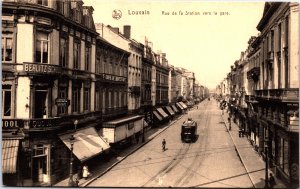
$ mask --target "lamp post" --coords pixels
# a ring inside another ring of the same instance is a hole
[[[265,141],[265,147],[264,145],[265,149],[265,188],[269,188],[268,181],[268,138],[265,138],[264,143]]]
[[[71,149],[70,158],[70,163],[69,178],[68,186],[75,186],[75,183],[73,179],[73,159],[74,161],[73,156],[73,149],[74,143],[75,137],[74,139],[74,134],[72,134],[69,139],[70,141],[70,146],[71,144],[70,151]],[[75,128],[75,132],[76,132],[78,121],[79,120],[75,120],[74,123]]]
[[[145,132],[144,125],[145,127],[144,123],[144,119],[142,125],[143,126],[142,131],[143,129],[142,133],[143,131],[142,136],[142,142],[145,142]]]

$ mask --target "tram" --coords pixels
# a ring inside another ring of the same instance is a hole
[[[190,118],[188,118],[188,120],[184,122],[182,126],[181,127],[181,138],[182,142],[188,142],[186,143],[195,142],[197,138],[197,123]]]

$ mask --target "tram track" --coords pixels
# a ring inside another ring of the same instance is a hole
[[[184,186],[189,183],[195,173],[195,169],[194,171],[193,168],[198,167],[202,164],[202,160],[207,156],[206,149],[207,151],[207,146],[208,138],[206,137],[204,137],[204,141],[199,143],[199,149],[203,149],[205,150],[198,151],[195,155],[192,161],[192,162],[181,175],[175,182],[174,185],[176,187]],[[208,128],[210,120],[210,116],[207,110],[207,108],[208,104],[205,104],[205,113],[204,111],[205,123],[204,130],[202,131],[208,132],[209,130]],[[200,154],[204,152],[204,155],[200,155]],[[207,134],[206,132],[205,134]]]
[[[184,159],[193,143],[183,143],[183,144],[179,151],[175,154],[173,159],[156,174],[152,177],[144,184],[143,183],[142,187],[146,187],[151,182],[156,180],[157,181],[172,170]],[[204,103],[204,108],[206,115],[208,103],[207,101],[205,105]],[[199,120],[201,120],[203,116],[203,114],[202,113],[198,119]],[[184,174],[180,177],[184,178]],[[198,153],[195,157],[196,157],[200,154]],[[194,162],[196,158],[194,158],[193,162]],[[204,127],[207,127],[207,123],[206,126]]]

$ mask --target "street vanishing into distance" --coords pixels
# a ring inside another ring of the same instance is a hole
[[[87,187],[176,187],[254,187],[247,172],[238,155],[233,142],[224,123],[221,112],[215,99],[210,101],[206,100],[202,102],[196,107],[183,116],[167,129],[141,148],[114,167],[107,173],[90,183]],[[198,138],[195,143],[183,143],[180,138],[181,126],[184,121],[191,118],[198,123]],[[161,143],[164,138],[166,141],[166,149],[163,153]]]

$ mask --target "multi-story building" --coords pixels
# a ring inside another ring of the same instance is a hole
[[[260,47],[261,51],[259,64],[260,66],[260,82],[259,89],[255,90],[256,99],[259,103],[258,109],[259,127],[261,135],[260,140],[261,151],[263,155],[269,157],[270,165],[275,167],[276,175],[280,177],[293,187],[299,186],[299,107],[299,3],[295,2],[266,2],[263,15],[256,28],[261,32],[260,37],[261,38]],[[267,148],[263,147],[267,144]]]
[[[145,121],[150,124],[152,124],[153,120],[152,107],[151,93],[152,73],[152,67],[154,63],[154,58],[153,52],[150,45],[149,45],[148,41],[146,41],[144,47],[144,53],[142,58],[142,62],[141,87],[141,110],[144,114],[145,118]]]
[[[102,112],[102,121],[107,121],[117,117],[124,116],[128,113],[127,93],[128,85],[128,58],[130,53],[109,43],[109,42],[100,37],[97,38],[96,63],[96,76],[95,99],[95,109]]]
[[[230,105],[237,106],[238,92],[245,94],[244,98],[247,105],[244,118],[246,119],[246,130],[251,142],[255,148],[269,163],[270,167],[276,174],[280,178],[284,181],[291,187],[299,187],[299,86],[299,64],[298,60],[299,56],[299,3],[295,2],[266,2],[263,15],[256,28],[260,31],[259,36],[250,38],[249,42],[249,46],[244,55],[244,59],[235,62],[234,66],[231,67],[231,71],[227,76],[231,94]],[[238,65],[243,65],[242,70]],[[240,106],[246,105],[241,102]],[[240,110],[239,114],[244,114]],[[239,64],[243,62],[244,60],[245,64]]]
[[[158,106],[163,106],[168,104],[168,77],[169,73],[168,62],[166,58],[166,54],[164,53],[158,53],[160,54],[156,54],[157,61],[156,62],[156,104]]]
[[[3,146],[9,149],[19,152],[10,160],[5,159],[7,154],[2,154],[4,185],[17,186],[51,185],[69,173],[70,151],[70,136],[77,138],[74,145],[84,149],[90,143],[79,136],[95,136],[95,140],[103,142],[86,154],[78,153],[79,148],[74,148],[75,159],[73,166],[86,161],[109,147],[97,134],[95,128],[101,119],[101,112],[95,109],[95,56],[97,35],[93,21],[93,8],[89,6],[83,6],[82,0],[70,1],[53,1],[49,0],[37,1],[3,1],[2,6],[2,56],[3,120]],[[3,150],[3,152],[10,154],[10,150]],[[81,131],[76,133],[76,129]]]
[[[105,97],[102,96],[102,104],[106,106],[102,108],[103,116],[103,121],[102,125],[99,129],[99,134],[105,138],[109,143],[112,146],[118,145],[123,143],[132,142],[139,139],[143,132],[143,117],[136,114],[133,114],[137,107],[139,107],[140,102],[135,103],[135,98],[140,99],[141,71],[140,73],[141,63],[141,58],[136,56],[136,46],[140,44],[130,39],[130,26],[124,26],[124,35],[120,33],[119,28],[108,26],[100,23],[96,25],[96,30],[100,33],[99,44],[97,47],[97,54],[100,64],[99,70],[100,76],[103,75],[105,84],[101,86],[100,84],[99,89],[100,99],[101,97],[101,92]]]
[[[245,84],[245,101],[247,104],[247,114],[246,112],[247,120],[247,126],[246,130],[247,134],[250,138],[250,140],[253,146],[255,146],[255,149],[258,149],[259,143],[259,129],[257,121],[257,115],[258,101],[255,100],[255,90],[259,89],[260,63],[260,57],[261,49],[259,45],[261,39],[258,35],[258,37],[253,37],[253,36],[249,39],[248,43],[249,45],[247,50],[248,52],[247,56],[248,60],[247,66],[246,66],[244,70],[246,75],[247,75],[247,79],[244,80]]]

